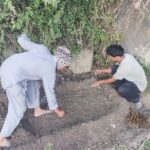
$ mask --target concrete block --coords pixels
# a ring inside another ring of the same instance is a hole
[[[78,74],[86,73],[91,71],[91,69],[93,62],[93,50],[83,49],[82,49],[80,53],[76,56],[73,57],[73,60],[71,64],[70,69],[71,69],[73,73]]]

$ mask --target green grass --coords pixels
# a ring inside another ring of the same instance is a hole
[[[142,145],[136,150],[150,150],[150,141],[147,141],[147,140],[142,143],[144,144],[140,144]],[[47,143],[44,150],[51,150],[51,144]],[[119,150],[129,150],[129,149],[125,147],[127,146],[122,145],[120,147],[119,145]],[[110,150],[114,150],[116,149],[112,149]]]
[[[51,144],[47,143],[44,150],[51,150]]]
[[[150,141],[146,140],[139,146],[140,147],[136,149],[138,150],[150,150]],[[130,150],[130,148],[128,148],[124,145],[120,145],[117,149],[118,150]],[[112,149],[110,150],[117,150],[114,148]]]
[[[144,64],[142,64],[142,66],[145,72],[148,82],[147,89],[146,87],[145,94],[150,94],[150,67],[149,67]]]
[[[145,141],[138,150],[150,150],[150,141]]]

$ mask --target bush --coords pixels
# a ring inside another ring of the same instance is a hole
[[[77,52],[83,47],[88,47],[97,51],[99,50],[101,51],[111,41],[118,40],[119,33],[114,32],[114,21],[111,8],[118,0],[56,0],[2,0],[0,7],[0,25],[0,50],[1,54],[9,47],[17,47],[16,37],[23,32],[27,34],[34,40],[37,42],[45,44],[53,50],[57,44],[63,44],[67,45],[73,53]]]

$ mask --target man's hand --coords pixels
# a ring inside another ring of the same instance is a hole
[[[106,68],[108,69],[99,69],[95,71],[95,74],[102,74],[111,73],[112,69],[111,71],[111,68]]]
[[[113,77],[111,78],[106,79],[102,80],[96,81],[90,86],[93,87],[98,87],[103,84],[109,84],[115,82],[117,80]]]
[[[102,84],[101,81],[96,81],[90,86],[93,87],[98,87]]]
[[[96,76],[98,74],[104,74],[103,71],[104,70],[96,70],[95,72]]]

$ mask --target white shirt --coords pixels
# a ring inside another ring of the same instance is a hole
[[[145,74],[145,73],[142,67],[133,56],[129,54],[125,54],[125,57],[124,58],[119,65],[119,66],[116,73],[114,74],[114,78],[118,80],[126,79],[127,80],[132,82],[136,84],[140,91],[144,91],[145,87],[146,89],[147,84],[147,80]]]
[[[5,89],[15,84],[20,81],[27,80],[42,80],[43,84],[46,94],[48,100],[51,99],[55,100],[54,88],[55,84],[56,68],[56,57],[52,55],[51,54],[48,49],[48,48],[43,45],[32,42],[30,40],[26,35],[21,35],[18,39],[18,43],[20,44],[22,48],[26,50],[26,52],[15,54],[6,59],[1,66],[0,71],[0,75],[2,86]]]

